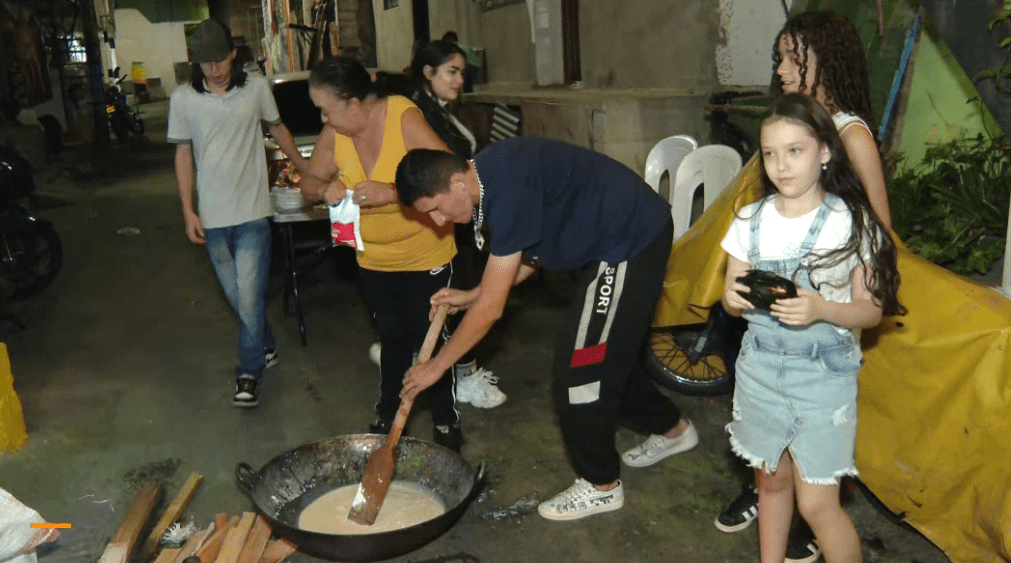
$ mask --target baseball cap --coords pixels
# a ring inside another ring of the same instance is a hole
[[[192,62],[199,63],[214,62],[225,58],[232,49],[229,29],[223,24],[215,19],[207,19],[199,24],[192,33]]]

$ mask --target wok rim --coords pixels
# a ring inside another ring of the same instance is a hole
[[[453,506],[437,517],[404,528],[368,534],[335,534],[304,530],[273,516],[256,499],[257,488],[264,487],[264,471],[270,467],[283,464],[286,457],[299,450],[314,448],[320,443],[343,439],[367,437],[386,437],[378,434],[348,434],[330,437],[303,444],[277,454],[257,469],[244,462],[239,462],[235,469],[237,484],[261,515],[268,520],[275,533],[295,544],[299,550],[310,555],[330,560],[363,561],[387,559],[411,552],[433,541],[453,527],[480,492],[485,482],[486,463],[482,461],[475,467],[459,453],[434,443],[407,436],[401,437],[400,441],[414,442],[439,449],[446,453],[459,458],[467,469],[470,477],[470,485],[467,493]],[[378,549],[369,549],[377,545],[384,546]],[[352,553],[340,552],[342,547]]]

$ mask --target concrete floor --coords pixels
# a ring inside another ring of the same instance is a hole
[[[365,431],[376,396],[377,372],[366,356],[372,333],[347,254],[319,266],[303,279],[309,346],[300,347],[295,319],[281,312],[280,277],[273,278],[268,314],[277,335],[281,364],[268,372],[259,408],[243,411],[230,405],[236,328],[203,248],[190,244],[184,235],[172,167],[172,149],[164,144],[165,103],[143,106],[150,142],[115,149],[114,171],[101,180],[73,181],[59,165],[39,172],[40,191],[68,204],[43,210],[64,238],[66,263],[54,285],[34,299],[15,303],[13,309],[29,327],[20,333],[0,323],[0,336],[7,344],[31,439],[20,452],[0,454],[0,484],[51,521],[73,523],[56,544],[40,552],[42,563],[90,563],[98,559],[144,477],[162,480],[169,499],[192,471],[206,478],[185,516],[205,527],[217,511],[236,515],[253,507],[234,484],[233,467],[242,460],[258,468],[279,453],[321,438]],[[393,561],[419,562],[466,552],[483,562],[758,561],[756,526],[736,535],[724,535],[711,525],[717,512],[748,479],[748,473],[731,454],[723,427],[730,417],[730,398],[673,397],[700,430],[700,447],[650,468],[624,471],[626,506],[620,511],[569,523],[546,522],[535,513],[535,503],[569,486],[574,477],[566,459],[548,396],[550,345],[566,304],[565,276],[550,275],[516,288],[503,320],[483,348],[484,365],[495,372],[510,400],[492,411],[461,406],[467,460],[488,462],[487,488],[454,528],[427,546]],[[858,527],[867,561],[941,563],[947,558],[922,537],[889,523],[856,491],[846,494],[846,507]],[[428,440],[431,430],[428,412],[416,412],[407,433]],[[619,450],[636,445],[643,437],[624,427],[616,436]],[[140,229],[137,235],[116,234],[125,226]],[[295,563],[314,559],[297,553]]]

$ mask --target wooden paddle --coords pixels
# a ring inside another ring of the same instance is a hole
[[[395,468],[394,452],[413,404],[413,399],[402,397],[400,406],[384,443],[380,448],[372,453],[365,468],[362,480],[348,515],[349,519],[360,524],[371,526],[375,522],[392,480]],[[448,311],[448,305],[441,305],[432,321],[417,359],[418,364],[430,359]]]

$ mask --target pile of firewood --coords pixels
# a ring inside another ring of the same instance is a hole
[[[180,547],[165,545],[166,532],[176,523],[189,503],[203,479],[201,475],[192,473],[152,529],[144,542],[138,547],[138,540],[162,494],[162,486],[153,482],[145,483],[129,508],[119,528],[108,544],[99,563],[148,563],[153,559],[154,563],[278,563],[296,551],[296,546],[283,539],[271,539],[272,531],[264,517],[251,512],[229,518],[227,514],[217,514],[208,528],[192,533]]]

